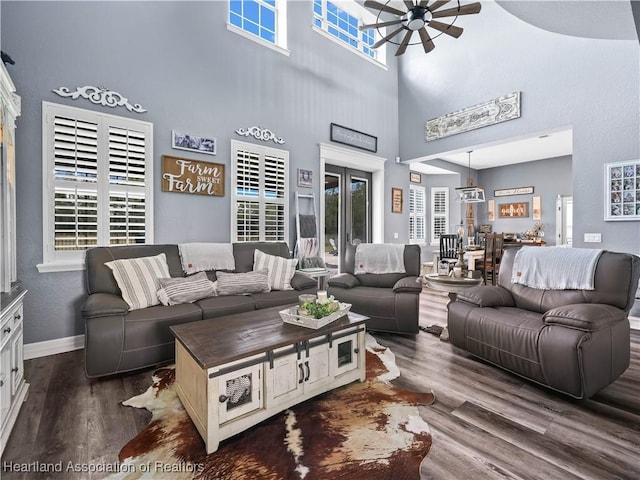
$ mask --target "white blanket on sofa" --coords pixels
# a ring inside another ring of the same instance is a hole
[[[406,273],[404,262],[404,244],[358,244],[355,253],[355,259],[354,274],[371,273],[375,274],[390,273]]]
[[[230,243],[186,243],[178,245],[183,269],[186,274],[193,274],[201,271],[214,270],[235,270],[235,259],[233,253],[233,245]]]
[[[594,279],[596,266],[599,258],[603,251],[598,249],[551,247],[524,247],[519,249],[515,256],[512,271],[512,282],[539,289],[550,290],[578,289],[583,290],[594,290]]]

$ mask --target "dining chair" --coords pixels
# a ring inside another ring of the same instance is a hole
[[[458,258],[458,254],[457,250],[458,244],[458,236],[455,234],[442,234],[439,239],[440,243],[440,258],[439,256],[441,262],[446,261],[450,267],[457,262]]]
[[[497,285],[497,277],[504,248],[504,237],[503,233],[488,233],[485,238],[484,261],[476,265],[476,269],[483,271],[484,284]]]

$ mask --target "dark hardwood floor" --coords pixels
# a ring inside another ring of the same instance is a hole
[[[421,413],[430,426],[434,445],[422,466],[422,479],[482,480],[505,479],[640,479],[640,333],[633,331],[631,341],[631,365],[621,378],[589,400],[577,401],[542,388],[476,359],[434,336],[422,331],[418,336],[375,335],[379,342],[390,347],[395,354],[402,373],[399,383],[417,390],[433,389],[437,399],[434,405],[421,408]],[[30,391],[2,457],[0,476],[3,480],[24,479],[101,479],[106,475],[98,472],[73,472],[73,468],[115,463],[119,449],[149,422],[151,415],[147,411],[121,406],[119,402],[144,391],[150,383],[151,370],[91,381],[84,376],[82,350],[26,361],[25,369]],[[423,325],[446,325],[446,295],[426,290],[421,297],[421,321]],[[63,472],[33,473],[33,462],[40,462],[40,468],[61,463]],[[31,463],[31,472],[11,472],[8,467]]]

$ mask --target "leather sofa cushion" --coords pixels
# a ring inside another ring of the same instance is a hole
[[[168,327],[174,325],[201,320],[202,312],[199,307],[193,304],[183,304],[172,306],[155,306],[129,312],[129,314],[123,317],[125,322],[123,351],[146,348],[151,345],[157,345],[173,342],[174,338]]]
[[[559,325],[584,331],[596,331],[608,326],[615,322],[624,321],[627,316],[624,311],[614,306],[603,304],[595,304],[579,304],[567,305],[555,308],[546,312],[543,317],[545,324],[552,325]]]
[[[129,311],[129,306],[120,295],[105,293],[96,293],[88,296],[81,309],[83,318],[91,318],[118,315],[126,315]]]
[[[352,274],[348,273],[341,273],[329,279],[328,284],[329,286],[350,289],[360,285],[360,283],[357,278],[357,277]]]
[[[296,272],[291,280],[291,286],[297,291],[304,290],[312,288],[317,288],[317,280],[302,273]]]
[[[335,296],[339,301],[352,304],[352,311],[370,317],[379,317],[395,319],[396,315],[396,295],[391,288],[386,289],[373,287],[359,286],[349,289],[340,289],[340,291],[335,293]],[[333,285],[329,290],[329,294],[332,294]]]
[[[233,243],[233,249],[235,261],[235,268],[236,272],[248,272],[253,270],[254,260],[254,251],[257,249],[268,254],[282,257],[288,259],[290,258],[290,253],[287,244],[283,242],[249,242],[243,243]]]
[[[215,317],[254,310],[256,309],[255,299],[250,295],[231,295],[227,296],[220,296],[212,297],[197,301],[195,305],[199,306],[202,310],[202,318],[207,319]]]
[[[513,298],[509,291],[499,286],[488,286],[480,285],[478,286],[469,288],[457,294],[457,300],[479,307],[514,307],[515,303]]]

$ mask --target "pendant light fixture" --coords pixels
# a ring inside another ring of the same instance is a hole
[[[485,197],[484,190],[477,186],[473,186],[472,185],[468,186],[458,187],[455,189],[458,193],[458,200],[463,203],[478,203],[485,202]],[[471,155],[472,151],[468,151],[468,177],[471,181]]]

